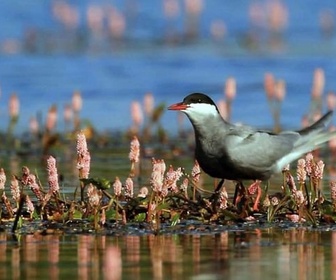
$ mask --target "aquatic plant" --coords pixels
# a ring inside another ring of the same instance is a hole
[[[82,196],[78,199],[75,192],[73,198],[61,197],[56,158],[49,156],[46,160],[47,178],[49,189],[44,190],[37,175],[32,173],[28,167],[24,166],[20,175],[12,176],[9,184],[11,197],[6,196],[6,175],[4,169],[0,169],[1,213],[1,221],[13,221],[13,231],[17,230],[26,219],[28,223],[33,220],[64,224],[75,221],[89,221],[93,230],[99,230],[114,224],[121,224],[144,223],[151,227],[154,231],[159,232],[163,225],[175,226],[183,220],[198,220],[204,223],[217,223],[228,224],[245,222],[252,223],[280,223],[286,221],[290,223],[297,223],[316,226],[322,223],[334,223],[336,215],[336,182],[330,182],[330,201],[323,192],[321,184],[325,167],[323,162],[311,153],[298,160],[296,168],[291,170],[287,165],[283,171],[283,183],[278,192],[269,194],[269,182],[265,183],[257,181],[246,187],[239,185],[232,199],[228,193],[226,185],[219,193],[215,193],[202,187],[202,172],[196,160],[190,172],[181,167],[167,166],[165,159],[152,159],[152,171],[146,183],[141,184],[133,179],[142,174],[134,174],[134,163],[141,164],[140,143],[136,136],[132,139],[129,152],[130,168],[129,176],[123,181],[117,176],[113,182],[107,179],[98,177],[90,177],[90,154],[84,133],[80,132],[77,136],[77,163],[79,186]]]

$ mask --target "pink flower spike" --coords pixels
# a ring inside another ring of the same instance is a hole
[[[121,194],[122,188],[122,184],[119,178],[120,177],[116,177],[115,182],[113,184],[114,192],[115,196],[120,196]]]
[[[134,136],[130,144],[130,149],[129,158],[131,162],[135,162],[135,163],[139,161],[140,153],[140,143],[137,137],[135,136]]]
[[[9,114],[11,118],[16,118],[19,114],[20,105],[19,100],[16,94],[17,93],[13,93],[10,97],[9,102]]]
[[[35,208],[34,207],[34,206],[29,196],[27,194],[26,196],[26,202],[28,210],[30,213],[33,213]]]
[[[83,156],[87,151],[88,150],[86,138],[84,133],[82,132],[81,132],[77,134],[77,155],[79,155]]]
[[[133,122],[136,127],[140,126],[143,120],[143,115],[141,107],[141,104],[137,101],[133,101],[131,104],[131,114]]]
[[[81,95],[79,91],[75,91],[73,94],[72,101],[72,107],[74,111],[74,112],[78,113],[82,108],[82,99]]]
[[[87,194],[89,202],[89,204],[93,207],[97,207],[99,206],[102,195],[100,190],[97,189],[94,185],[90,183],[87,190]]]
[[[199,165],[197,161],[196,159],[191,173],[192,177],[195,182],[199,182],[200,178],[201,170]]]
[[[1,167],[0,172],[0,190],[4,190],[5,187],[6,177],[3,167],[2,169]]]
[[[11,192],[13,199],[17,202],[19,202],[20,198],[20,193],[21,195],[20,191],[19,182],[15,176],[13,175],[11,180],[11,184],[10,186]]]
[[[306,163],[305,159],[299,159],[297,165],[297,177],[298,181],[302,184],[306,181],[307,172],[306,171]]]
[[[129,176],[126,180],[125,185],[125,196],[129,197],[133,197],[133,188],[134,186],[133,181]]]
[[[332,181],[331,183],[330,181],[330,185],[331,197],[333,203],[336,203],[336,181]]]
[[[226,80],[225,87],[225,95],[228,101],[232,101],[235,98],[236,94],[236,82],[235,78],[231,77],[230,77]]]
[[[59,192],[58,174],[56,164],[56,160],[54,157],[50,156],[47,160],[47,164],[48,180],[49,187],[51,192],[55,194],[55,193]]]
[[[313,161],[313,157],[312,153],[308,153],[306,156],[306,174],[309,176],[311,176],[312,172]]]
[[[89,177],[90,167],[91,158],[90,154],[88,150],[85,134],[81,132],[77,134],[77,169],[79,169],[79,177],[82,178],[86,179]]]

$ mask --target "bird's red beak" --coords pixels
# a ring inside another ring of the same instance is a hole
[[[168,109],[169,110],[184,110],[188,108],[188,105],[187,105],[182,102],[178,103],[177,103],[169,106]]]

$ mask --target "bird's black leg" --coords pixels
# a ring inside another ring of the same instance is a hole
[[[225,179],[221,179],[216,187],[214,192],[209,199],[215,206],[218,200],[220,191],[224,183]],[[214,211],[216,212],[215,209]]]
[[[217,186],[215,190],[215,193],[218,193],[221,189],[224,183],[225,179],[221,179]]]
[[[235,187],[235,191],[233,199],[233,204],[236,205],[238,198],[238,196],[244,193],[244,190],[245,188],[242,182],[240,181],[238,181]]]

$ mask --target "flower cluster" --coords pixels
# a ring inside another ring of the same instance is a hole
[[[58,193],[60,188],[59,189],[58,174],[56,164],[56,160],[54,157],[50,156],[47,160],[47,168],[48,178],[49,190],[54,194]]]
[[[114,180],[113,187],[115,196],[117,196],[117,197],[121,195],[122,191],[122,184],[119,178],[120,177],[116,177],[115,182]]]
[[[177,182],[181,177],[183,174],[182,169],[179,167],[178,169],[174,170],[173,166],[171,164],[166,174],[164,182],[164,186],[168,189],[175,193],[179,191],[178,190]]]
[[[3,168],[1,168],[0,171],[0,190],[4,190],[6,181],[6,175]]]
[[[81,132],[77,134],[77,168],[79,171],[79,177],[82,179],[86,179],[89,177],[90,167],[91,158],[90,153],[88,149],[85,134]]]
[[[194,165],[192,169],[191,175],[193,179],[196,183],[199,182],[200,178],[201,170],[198,162],[197,161],[196,159]]]
[[[128,197],[133,197],[133,192],[134,184],[132,178],[128,177],[125,182],[125,196]]]
[[[97,187],[90,183],[88,187],[87,192],[88,201],[91,207],[96,208],[100,205],[101,200],[102,196],[101,190],[98,190]]]
[[[15,176],[13,174],[11,181],[10,187],[12,196],[14,200],[18,203],[19,202],[21,193],[20,190],[19,182]]]
[[[139,162],[140,154],[140,143],[137,137],[135,136],[134,136],[130,144],[130,150],[129,157],[130,161],[135,163]]]

